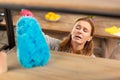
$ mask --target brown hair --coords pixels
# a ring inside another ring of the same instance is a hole
[[[83,50],[77,53],[77,54],[88,55],[86,56],[91,56],[93,52],[93,40],[88,41],[90,42],[87,41],[84,46]],[[59,47],[59,51],[69,51],[70,50],[71,42],[71,34],[70,34],[65,38],[64,39],[60,44]],[[76,25],[77,22],[83,20],[81,21],[85,21],[89,22],[92,28],[91,32],[91,36],[93,36],[94,32],[94,22],[91,18],[85,17],[83,18],[79,18],[75,23]]]

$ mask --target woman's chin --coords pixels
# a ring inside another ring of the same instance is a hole
[[[80,44],[82,43],[82,40],[80,39],[74,39],[73,42]]]

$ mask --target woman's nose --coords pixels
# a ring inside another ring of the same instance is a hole
[[[83,31],[81,28],[79,31],[78,29],[78,33],[81,33],[79,34],[83,33]]]

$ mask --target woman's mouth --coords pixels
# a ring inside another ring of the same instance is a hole
[[[77,38],[82,39],[82,37],[80,36],[74,36]]]

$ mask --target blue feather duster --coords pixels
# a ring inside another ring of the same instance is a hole
[[[17,48],[17,57],[20,64],[25,68],[30,68],[39,66],[43,66],[47,64],[50,58],[50,50],[48,45],[42,32],[41,27],[38,22],[34,17],[26,16],[22,16],[18,21],[16,26],[17,28],[16,32]]]

